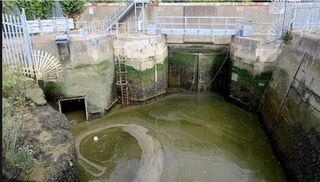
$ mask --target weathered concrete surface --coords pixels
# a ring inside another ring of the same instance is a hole
[[[66,95],[76,96],[79,95],[86,95],[89,102],[92,105],[99,108],[103,114],[105,108],[113,101],[111,100],[112,94],[112,86],[114,78],[114,69],[113,56],[112,37],[101,37],[99,38],[94,38],[85,40],[73,41],[70,42],[71,59],[69,63],[65,65],[66,70],[64,80],[63,80],[65,87],[64,91]]]
[[[36,50],[42,50],[52,54],[62,63],[64,70],[61,80],[63,87],[63,94],[69,96],[73,96],[86,95],[90,105],[93,106],[103,113],[105,108],[112,102],[112,86],[114,78],[113,44],[112,43],[113,37],[109,36],[91,38],[87,39],[85,36],[72,33],[70,36],[70,45],[69,43],[70,53],[68,57],[60,57],[61,52],[67,51],[67,47],[66,47],[59,51],[58,47],[54,40],[54,34],[46,34],[33,37],[33,48]]]
[[[78,21],[94,21],[103,20],[113,12],[119,5],[119,3],[91,3],[91,5],[87,4],[89,6],[85,6],[85,10],[84,11],[78,19]],[[91,7],[93,11],[93,15],[89,14],[89,7]]]
[[[173,44],[169,46],[169,87],[177,87],[195,91],[208,91],[217,89],[221,89],[225,88],[227,77],[227,61],[228,63],[227,56],[227,46],[210,45],[200,44],[202,45],[186,44]],[[223,67],[220,69],[221,65]]]
[[[284,45],[281,53],[277,60],[277,64],[273,73],[272,78],[267,88],[263,99],[261,103],[261,111],[266,128],[273,140],[277,149],[281,159],[286,167],[291,181],[320,181],[320,88],[320,37],[315,35],[306,34],[302,35],[300,33],[293,33],[293,40],[291,45]]]
[[[168,70],[167,56],[168,56],[167,44],[163,35],[150,36],[141,34],[133,34],[129,35],[124,34],[119,37],[119,40],[114,42],[115,47],[115,55],[116,59],[120,58],[125,60],[126,64],[126,68],[128,72],[129,92],[129,98],[133,101],[142,101],[156,96],[165,93],[168,86],[167,76]]]
[[[259,106],[261,98],[268,83],[271,77],[272,72],[274,68],[275,62],[281,51],[280,48],[280,42],[276,42],[268,44],[266,44],[262,41],[255,39],[243,37],[234,36],[230,44],[230,54],[232,61],[231,71],[230,91],[230,95],[236,99],[243,103],[250,109],[255,110]]]

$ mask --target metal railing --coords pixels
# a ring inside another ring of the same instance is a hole
[[[260,39],[264,38],[268,35],[269,29],[272,24],[273,23],[267,23],[255,22],[251,22],[252,30],[254,37],[256,37]]]
[[[311,31],[320,27],[320,0],[271,0],[269,12],[280,15],[277,19],[273,21],[269,29],[269,34],[267,38],[267,43],[280,39],[283,37],[285,31],[289,29],[304,31]]]
[[[97,35],[104,35],[109,34],[105,29],[105,25],[103,20],[99,20],[101,21],[77,21],[76,23],[76,27],[78,27],[79,33],[79,34],[84,35],[92,36]]]
[[[22,13],[18,16],[3,14],[2,15],[2,63],[9,66],[14,69],[18,69],[19,71],[23,71],[26,76],[34,74],[35,73],[27,73],[30,72],[26,69],[32,67],[33,61],[33,51],[27,26],[26,21],[26,17],[24,9],[22,9]]]
[[[158,33],[163,34],[187,34],[194,35],[198,34],[205,35],[236,35],[245,21],[245,18],[241,17],[158,17],[156,22],[156,26]]]
[[[37,19],[39,20],[27,20],[27,25],[29,34],[40,33],[52,33],[57,31],[54,29],[61,29],[56,26],[66,27],[65,25],[61,25],[60,22],[55,22],[51,19],[43,20]],[[68,23],[68,27],[70,30],[74,29],[74,24],[73,19],[69,19],[65,20]]]
[[[308,7],[294,8],[292,11],[293,17],[290,23],[290,29],[301,30],[305,31],[306,30],[310,30],[318,28],[320,28],[320,4],[319,2],[319,7]]]
[[[111,29],[125,14],[134,6],[134,1],[130,0],[124,0],[117,9],[114,10],[110,15],[106,17],[104,21],[105,21],[105,28],[107,31]]]

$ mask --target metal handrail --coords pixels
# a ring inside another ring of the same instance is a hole
[[[246,24],[245,17],[188,17],[178,16],[176,17],[158,17],[157,22],[157,28],[158,32],[164,33],[179,34],[208,34],[212,35],[216,34],[223,35],[227,35],[238,34],[240,29]]]
[[[216,28],[216,27],[221,25],[225,28],[231,26],[237,26],[243,24],[242,22],[244,22],[246,18],[242,17],[182,17],[178,16],[180,17],[158,17],[157,22],[157,23],[160,27],[158,28],[163,28],[163,26],[169,28],[165,25],[170,25],[170,28],[176,27],[180,25],[183,25],[185,29],[186,28],[190,27],[195,28],[191,26],[197,25],[196,26],[196,28],[200,28],[206,26],[211,26],[208,28]],[[203,19],[204,20],[206,21],[204,23]]]
[[[125,13],[127,11],[133,6],[134,2],[135,1],[130,0],[127,0],[123,1],[122,5],[117,8],[112,14],[105,18],[105,21],[104,19],[106,25],[105,28],[107,31],[110,30],[113,25],[117,22],[121,15]]]

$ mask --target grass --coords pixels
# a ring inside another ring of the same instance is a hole
[[[312,33],[316,35],[319,35],[320,37],[320,28],[316,28],[315,31],[314,29]]]
[[[34,157],[34,153],[30,146],[25,144],[23,137],[22,139],[21,131],[23,124],[23,118],[13,110],[17,107],[22,107],[26,102],[25,95],[26,97],[26,89],[32,86],[32,82],[25,80],[27,79],[18,72],[13,71],[6,67],[3,67],[2,70],[3,75],[2,82],[3,87],[2,88],[2,121],[3,121],[2,125],[3,129],[2,136],[2,167],[3,177],[10,180],[16,178],[19,173],[30,168],[35,165],[36,161]]]

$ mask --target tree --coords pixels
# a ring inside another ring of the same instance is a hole
[[[10,13],[15,9],[19,9],[20,11],[23,7],[25,10],[27,19],[33,19],[37,18],[44,19],[50,19],[55,6],[55,0],[13,0],[11,1],[4,1],[2,2],[3,6],[2,9],[3,13]],[[64,15],[74,19],[74,20],[84,11],[83,7],[86,2],[85,0],[61,0],[63,1],[59,1],[62,9],[64,13]]]
[[[80,0],[76,1],[70,0],[62,0],[64,1],[60,1],[61,7],[65,15],[66,16],[67,16],[74,19],[75,20],[84,10],[84,4],[87,2],[84,0]]]
[[[62,0],[64,1],[60,1],[61,7],[63,11],[65,16],[72,18],[74,21],[74,26],[76,29],[76,23],[77,19],[79,16],[84,10],[84,4],[87,2],[84,0],[80,0],[76,1],[70,0]]]
[[[19,9],[24,8],[25,10],[27,19],[34,19],[38,18],[43,19],[48,19],[52,17],[52,12],[54,8],[54,0],[45,0],[47,1],[41,0],[33,0],[31,1],[19,0],[17,1]]]
[[[19,11],[23,8],[24,8],[26,13],[26,17],[28,20],[33,19],[39,18],[42,19],[47,19],[51,18],[53,9],[54,7],[54,0],[49,0],[43,1],[45,0],[28,0],[30,1],[22,0],[13,0],[11,1],[3,1],[2,4],[3,5],[2,9],[3,13],[11,14],[13,10],[14,11]]]

